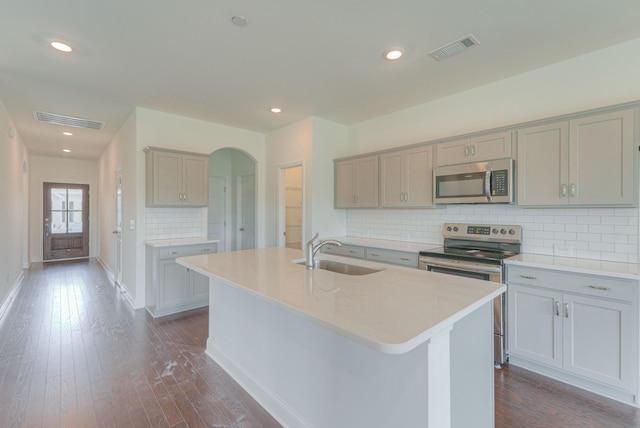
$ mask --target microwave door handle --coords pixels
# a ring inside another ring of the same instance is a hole
[[[488,201],[492,201],[491,188],[491,174],[492,174],[491,170],[487,170],[489,171],[486,171],[485,184],[485,196],[487,197]]]

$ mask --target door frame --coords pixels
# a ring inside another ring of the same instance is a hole
[[[257,244],[257,204],[257,175],[255,174],[241,174],[236,176],[236,181],[235,185],[236,191],[235,193],[236,197],[235,228],[234,232],[235,244],[235,250],[243,249],[243,234],[239,229],[241,228],[243,215],[243,197],[244,183],[252,181],[253,187],[253,243],[252,248],[256,248]]]
[[[123,230],[122,209],[122,175],[117,173],[116,180],[116,201],[115,205],[116,213],[116,227],[114,233],[116,237],[115,250],[115,270],[114,275],[116,286],[122,286],[122,234]]]
[[[277,165],[278,172],[277,175],[277,228],[276,245],[279,247],[285,247],[286,245],[285,233],[286,227],[286,201],[285,170],[290,168],[301,167],[302,181],[302,208],[301,231],[301,242],[305,243],[305,207],[306,209],[305,198],[306,193],[305,184],[305,164],[303,159],[289,163]]]
[[[42,227],[42,238],[43,262],[48,262],[68,259],[89,258],[90,223],[90,184],[50,182],[43,182],[42,203],[42,208],[43,216],[41,225]],[[51,221],[49,217],[51,209],[51,189],[56,187],[70,189],[83,189],[82,213],[83,217],[82,234],[83,238],[82,247],[82,255],[74,255],[70,257],[61,257],[47,258],[47,256],[52,250],[47,251],[47,236],[51,236]]]

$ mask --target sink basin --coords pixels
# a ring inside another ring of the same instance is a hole
[[[371,274],[380,271],[384,269],[373,268],[356,265],[349,264],[331,260],[318,259],[314,261],[315,269],[321,269],[331,271],[337,273],[348,275],[364,275]],[[304,265],[306,261],[296,262],[299,264]]]

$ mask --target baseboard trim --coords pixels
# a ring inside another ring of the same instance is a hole
[[[6,312],[9,308],[14,299],[21,284],[24,278],[24,272],[20,270],[20,272],[13,284],[7,296],[0,307],[0,319],[1,321]]]
[[[128,290],[128,287],[124,284],[118,284],[115,278],[115,275],[111,269],[100,257],[96,257],[97,261],[102,267],[108,277],[113,283],[113,285],[117,287],[124,296],[133,309],[139,309],[143,307],[137,307],[136,304]]]

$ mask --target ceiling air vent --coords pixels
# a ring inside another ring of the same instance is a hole
[[[439,61],[457,54],[480,43],[472,35],[468,35],[462,38],[430,52],[429,53],[430,56]]]
[[[60,125],[100,130],[106,125],[102,122],[94,121],[86,119],[68,116],[45,112],[33,111],[34,118],[38,121],[40,121]]]

